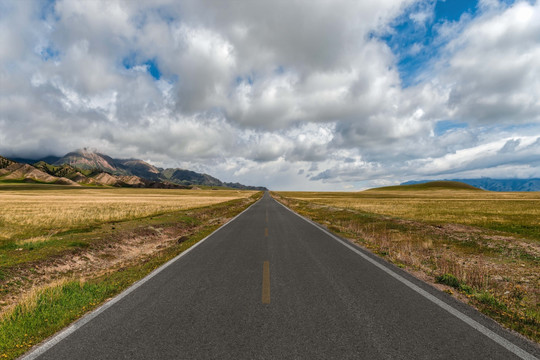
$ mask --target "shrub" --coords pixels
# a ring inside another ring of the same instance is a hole
[[[500,302],[490,293],[486,291],[480,293],[476,295],[477,300],[484,304],[489,305],[489,306],[503,310],[507,310],[507,309],[506,305]]]
[[[460,284],[459,286],[459,290],[469,295],[473,294],[474,291],[472,287],[469,286],[464,284]]]
[[[459,289],[461,284],[460,283],[460,282],[454,275],[450,274],[446,273],[448,274],[441,275],[436,277],[436,282],[450,286],[454,288]]]

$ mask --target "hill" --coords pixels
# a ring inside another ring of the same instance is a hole
[[[447,181],[462,182],[481,189],[491,191],[505,192],[522,191],[540,191],[540,179],[536,178],[526,179],[502,179],[482,178],[477,179],[460,179],[444,180]],[[419,181],[411,181],[400,184],[402,185],[421,184],[431,182],[431,180],[421,180]]]
[[[5,158],[1,156],[0,157],[0,169],[6,168],[7,167],[15,163],[16,162],[9,159]]]
[[[64,185],[69,185],[80,186],[79,184],[67,178],[53,176],[30,165],[22,163],[15,162],[6,158],[0,157],[0,180],[7,181],[20,181],[27,182],[48,183]]]
[[[453,190],[464,190],[481,191],[481,189],[462,182],[454,181],[433,181],[431,182],[420,183],[414,184],[404,184],[396,186],[392,186],[376,188],[368,190],[380,190],[403,191],[433,190],[440,190],[444,189]]]

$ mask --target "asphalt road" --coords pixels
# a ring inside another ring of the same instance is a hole
[[[266,194],[261,200],[188,253],[171,263],[150,279],[119,299],[111,306],[107,306],[30,354],[27,358],[52,359],[298,359],[534,359],[539,356],[538,347],[506,331],[474,310],[359,249],[333,237],[280,205]]]

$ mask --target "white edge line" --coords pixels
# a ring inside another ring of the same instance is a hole
[[[122,292],[93,311],[89,313],[54,335],[50,338],[27,353],[21,356],[18,360],[31,360],[35,359],[44,353],[64,339],[91,321],[106,310],[127,296],[148,281],[172,264],[190,252],[195,248],[235,220],[245,212],[260,201],[265,196],[264,195],[254,203],[210,234],[195,244],[153,271],[143,278],[139,280]]]
[[[391,269],[373,259],[361,251],[350,244],[346,243],[335,235],[323,228],[313,221],[295,212],[280,202],[276,200],[277,203],[281,205],[286,209],[317,228],[329,236],[354,252],[389,275],[448,312],[508,350],[520,358],[526,360],[538,360],[538,358],[506,339],[502,337],[463,313],[419,287],[395,272]]]

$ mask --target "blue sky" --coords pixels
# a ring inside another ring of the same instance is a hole
[[[438,32],[441,27],[453,22],[459,22],[462,17],[469,18],[474,18],[478,10],[478,1],[472,0],[451,0],[441,1],[434,0],[425,2],[417,2],[408,7],[405,12],[392,21],[390,32],[381,37],[388,45],[396,55],[398,60],[397,65],[405,87],[415,83],[415,79],[423,71],[431,66],[433,61],[438,58],[440,49],[444,47],[445,41],[440,40]]]
[[[141,66],[145,68],[148,73],[153,79],[158,80],[160,79],[162,74],[157,63],[157,59],[153,58],[149,59],[140,59],[141,56],[135,53],[132,53],[122,59],[122,66],[128,70],[132,69],[137,66]]]
[[[438,177],[540,177],[540,26],[540,5],[538,1],[474,0],[323,1],[297,2],[284,1],[215,2],[208,0],[163,0],[158,2],[30,0],[0,3],[0,154],[5,156],[34,157],[63,154],[77,148],[90,147],[115,157],[138,157],[161,167],[181,167],[208,173],[224,180],[267,186],[274,189],[349,190]]]

